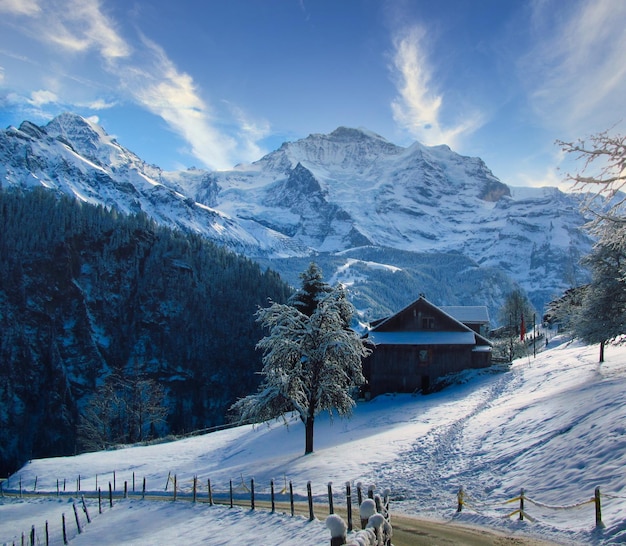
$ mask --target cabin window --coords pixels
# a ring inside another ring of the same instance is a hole
[[[434,329],[435,326],[434,321],[434,317],[422,317],[422,329]]]

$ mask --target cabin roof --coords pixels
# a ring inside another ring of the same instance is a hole
[[[465,324],[487,324],[490,322],[488,310],[486,306],[441,306],[440,309],[457,320]]]
[[[475,333],[471,331],[462,332],[438,331],[425,330],[427,331],[393,332],[383,332],[371,331],[367,337],[376,345],[382,344],[385,345],[476,345]]]

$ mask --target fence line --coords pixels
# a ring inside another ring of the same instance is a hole
[[[301,493],[294,493],[293,483],[284,476],[282,489],[277,492],[275,481],[271,480],[268,488],[259,487],[252,477],[248,485],[241,474],[235,485],[231,479],[227,489],[217,489],[210,479],[206,480],[206,496],[201,496],[203,489],[202,481],[195,475],[189,480],[179,481],[176,474],[168,473],[164,491],[147,491],[146,486],[147,479],[143,477],[141,493],[136,491],[136,482],[134,472],[132,478],[132,492],[128,491],[128,481],[124,481],[123,491],[117,491],[117,474],[113,472],[112,481],[108,481],[109,510],[114,508],[114,499],[138,498],[153,501],[175,501],[179,498],[186,501],[228,505],[232,508],[236,504],[241,505],[248,496],[251,510],[256,510],[255,500],[260,496],[269,496],[272,514],[276,509],[276,501],[285,502],[288,498],[292,518],[295,514],[295,499],[302,500],[306,497]],[[60,530],[45,523],[45,530],[43,534],[33,525],[27,539],[25,532],[21,532],[21,544],[65,545],[76,536],[82,533],[85,526],[92,521],[85,498],[97,499],[98,515],[103,514],[102,492],[99,486],[96,491],[84,489],[85,483],[84,477],[76,479],[76,491],[67,491],[67,480],[63,479],[63,489],[60,480],[56,480],[56,491],[47,491],[40,486],[42,481],[36,476],[32,489],[25,488],[20,475],[18,479],[19,488],[9,489],[9,479],[0,482],[0,496],[32,497],[80,495],[80,507],[73,501],[73,519],[62,512]],[[342,498],[342,494],[333,491],[332,482],[328,482],[325,491],[326,495],[318,494],[314,496],[312,484],[309,480],[306,484],[309,520],[315,519],[315,507],[323,506],[319,499],[325,498],[328,503],[328,515],[334,515],[335,499]],[[384,494],[384,498],[374,494],[375,486],[371,485],[367,489],[367,500],[375,504],[377,510],[388,515],[390,498],[388,489]],[[345,482],[345,506],[348,517],[347,530],[353,531],[352,483]],[[355,483],[357,494],[359,515],[364,495],[362,483]],[[361,526],[364,530],[368,522],[361,517]],[[102,476],[95,476],[96,487],[102,480]]]
[[[519,520],[527,520],[534,523],[538,520],[532,517],[527,511],[525,504],[527,502],[543,509],[556,510],[569,510],[576,509],[589,504],[595,504],[595,524],[596,528],[603,528],[604,524],[602,521],[602,505],[600,487],[595,487],[594,494],[590,499],[567,505],[551,505],[538,501],[527,496],[524,488],[521,489],[519,495],[515,497],[501,502],[501,504],[519,503],[519,508],[501,517],[505,518],[509,518],[518,514]],[[481,513],[466,501],[469,499],[476,502],[468,496],[463,487],[458,490],[457,497],[457,513],[460,513],[465,507],[479,514]],[[613,495],[602,495],[607,498],[626,498]]]

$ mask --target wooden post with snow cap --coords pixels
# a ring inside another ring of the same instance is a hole
[[[331,534],[330,546],[341,546],[346,544],[346,532],[347,528],[345,523],[341,517],[337,515],[331,514],[327,518],[325,523]]]
[[[357,482],[357,502],[359,506],[361,505],[363,500],[362,497],[362,486],[361,482]]]
[[[374,492],[376,488],[377,487],[373,484],[369,486],[368,487],[368,498],[373,499],[374,499]]]
[[[369,518],[376,513],[376,506],[374,500],[369,498],[364,500],[361,504],[359,508],[361,524],[361,529],[365,529],[367,526]]]

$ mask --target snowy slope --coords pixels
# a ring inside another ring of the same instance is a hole
[[[281,425],[238,428],[166,444],[63,458],[32,461],[10,479],[14,488],[21,477],[25,489],[32,489],[37,476],[37,490],[55,490],[58,477],[74,484],[79,473],[85,489],[93,489],[97,473],[101,484],[111,480],[115,469],[119,486],[134,473],[147,479],[148,489],[162,491],[169,472],[177,475],[182,488],[189,492],[194,474],[204,484],[209,477],[215,490],[227,491],[230,478],[238,484],[254,476],[258,494],[267,494],[270,479],[292,480],[297,494],[305,495],[307,480],[312,482],[314,495],[324,499],[327,481],[333,481],[338,492],[346,481],[392,489],[392,510],[444,521],[454,517],[460,523],[485,525],[511,534],[522,533],[570,544],[611,544],[626,541],[626,476],[622,470],[626,464],[626,347],[608,347],[606,363],[597,364],[598,348],[554,338],[547,351],[515,361],[510,369],[468,374],[461,383],[429,396],[388,395],[360,405],[350,420],[320,418],[316,423],[315,454],[303,456],[304,435],[301,424],[293,419],[288,429]],[[287,524],[283,516],[261,516],[246,512],[210,511],[206,507],[154,506],[132,501],[113,516],[102,516],[75,544],[89,544],[88,533],[97,532],[102,544],[116,544],[122,529],[148,537],[133,544],[175,544],[180,510],[193,517],[185,535],[185,544],[244,544],[251,526],[262,526],[263,539],[254,544],[294,544],[281,532],[284,528],[295,543],[328,544],[328,535],[322,523],[297,519]],[[0,499],[0,543],[29,528],[39,510],[41,520],[69,509],[58,501],[38,502],[35,508]],[[518,504],[505,502],[517,496],[523,486],[529,499],[525,510],[536,522],[506,517]],[[597,485],[602,489],[604,529],[594,530],[594,505],[589,502]],[[224,519],[226,538],[223,542],[213,541],[214,526],[198,524],[203,517],[206,522]],[[463,512],[455,517],[456,493],[461,485],[467,491],[467,504]],[[108,524],[116,527],[109,543],[103,530]],[[154,529],[163,531],[157,540]]]

